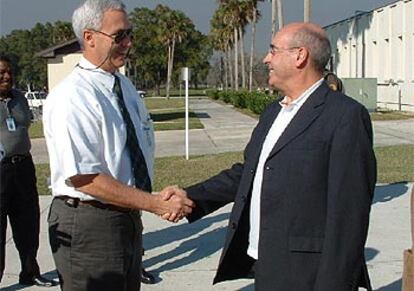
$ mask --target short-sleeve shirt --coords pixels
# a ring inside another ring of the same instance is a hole
[[[129,153],[126,147],[126,139],[127,135],[126,126],[118,106],[116,96],[113,91],[115,77],[110,73],[97,68],[83,57],[71,74],[52,90],[48,96],[43,115],[44,131],[50,159],[52,193],[56,196],[63,195],[80,198],[82,200],[91,200],[96,198],[76,190],[70,183],[69,178],[79,175],[104,173],[127,185],[134,186],[134,181]],[[138,95],[136,89],[128,78],[116,72],[120,80],[125,103],[134,125],[138,141],[146,162],[150,178],[153,179],[154,150],[154,137],[152,121],[143,101]]]
[[[20,91],[13,89],[8,93],[10,97],[0,101],[0,143],[2,144],[5,157],[11,157],[9,156],[28,154],[31,148],[31,144],[28,131],[31,121],[31,115],[27,100]],[[12,117],[15,129],[16,130],[10,131],[7,125],[7,119]]]

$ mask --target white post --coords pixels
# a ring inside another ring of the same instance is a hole
[[[185,66],[182,70],[182,78],[185,82],[185,152],[186,160],[189,160],[189,98],[188,94],[189,68]]]
[[[188,76],[185,80],[185,108],[186,106],[185,115],[185,120],[186,136],[186,140],[185,144],[186,150],[186,160],[189,160],[189,102],[188,83]],[[187,70],[187,77],[188,75],[188,68],[186,68]]]

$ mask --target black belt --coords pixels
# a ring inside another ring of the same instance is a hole
[[[10,163],[15,164],[20,162],[30,157],[30,154],[19,154],[15,155],[3,158],[1,161],[1,163]]]
[[[87,200],[83,201],[78,198],[75,198],[67,196],[55,196],[55,198],[59,199],[64,201],[66,205],[70,206],[68,207],[76,208],[80,205],[86,205],[101,209],[111,210],[126,213],[133,211],[133,209],[127,208],[122,207],[111,204],[102,203],[102,202],[95,200]]]

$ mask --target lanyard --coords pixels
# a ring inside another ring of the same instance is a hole
[[[5,107],[7,111],[7,116],[8,118],[12,118],[13,117],[12,114],[11,110],[9,106],[9,102],[11,101],[11,98],[9,97],[5,99],[2,99],[1,102],[5,104]]]

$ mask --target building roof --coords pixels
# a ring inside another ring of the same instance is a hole
[[[358,17],[362,15],[368,14],[385,7],[395,5],[395,3],[402,1],[406,2],[408,0],[396,0],[388,4],[380,6],[369,11],[364,11],[356,10],[354,14],[354,15],[342,20],[340,20],[331,24],[325,26],[322,28],[326,29],[332,26],[334,26],[338,24],[343,22],[352,20],[353,18]]]
[[[55,55],[64,55],[72,53],[76,53],[81,51],[81,48],[79,43],[76,38],[73,38],[73,39],[66,41],[62,43],[46,49],[35,54],[35,56],[45,58],[53,58],[57,56]]]

